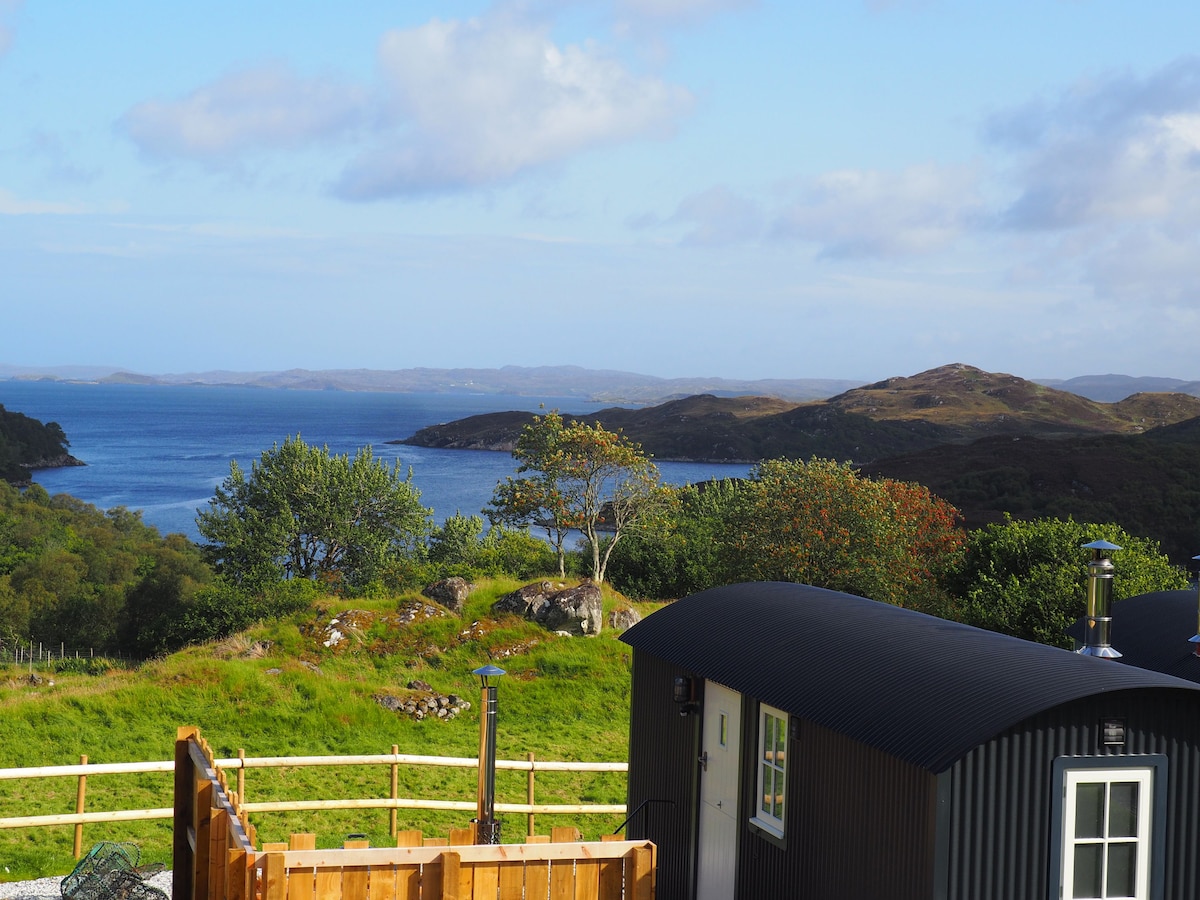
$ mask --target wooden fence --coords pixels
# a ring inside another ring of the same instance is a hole
[[[363,841],[348,841],[342,849],[316,850],[314,834],[294,834],[288,843],[266,844],[257,852],[255,829],[196,728],[180,728],[176,744],[173,879],[173,900],[653,900],[655,893],[656,851],[651,842],[614,840],[581,842],[576,828],[556,829],[551,837],[533,838],[526,844],[474,845],[474,827],[452,830],[448,839],[428,839],[413,830],[396,834],[396,847],[371,848]]]
[[[215,772],[234,773],[239,809],[246,813],[343,809],[387,809],[390,834],[397,835],[399,809],[444,810],[474,812],[476,801],[399,797],[398,776],[400,766],[436,766],[458,768],[477,768],[478,759],[400,754],[393,744],[392,753],[360,756],[248,757],[240,750],[237,757],[211,759]],[[84,825],[155,819],[171,819],[175,812],[171,806],[130,810],[86,811],[90,777],[161,772],[168,775],[176,770],[178,760],[97,764],[82,755],[79,764],[0,769],[0,780],[24,780],[59,778],[76,778],[74,811],[51,815],[0,817],[0,829],[31,827],[73,826],[74,834],[73,854],[78,859],[83,851]],[[376,765],[390,767],[390,791],[387,797],[246,802],[246,773],[249,769],[266,768],[349,765]],[[536,802],[535,779],[538,772],[627,772],[627,763],[539,761],[531,753],[526,760],[496,760],[497,770],[526,771],[526,803],[496,803],[496,813],[526,816],[526,835],[534,835],[536,815],[577,814],[625,815],[624,804],[548,804]],[[164,800],[169,796],[169,781],[164,781]]]

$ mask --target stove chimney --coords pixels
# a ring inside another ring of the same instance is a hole
[[[1094,552],[1087,566],[1087,601],[1084,646],[1077,652],[1083,655],[1114,659],[1123,656],[1110,645],[1112,584],[1114,567],[1108,556],[1110,551],[1123,549],[1105,540],[1098,540],[1081,546]]]

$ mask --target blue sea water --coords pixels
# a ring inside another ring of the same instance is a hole
[[[424,506],[431,507],[438,522],[455,513],[478,514],[491,497],[495,484],[516,471],[509,453],[428,449],[386,443],[409,437],[421,427],[485,412],[550,409],[581,415],[596,411],[602,405],[563,398],[490,395],[295,391],[241,387],[112,385],[0,380],[0,402],[7,410],[61,425],[70,443],[70,452],[87,466],[40,471],[34,478],[52,494],[66,493],[104,509],[120,506],[142,511],[144,521],[165,533],[178,532],[199,541],[194,518],[229,472],[231,460],[248,470],[264,451],[296,434],[311,445],[327,445],[333,453],[352,453],[370,444],[376,457],[411,469]],[[665,481],[678,484],[745,475],[747,465],[661,462],[659,467]]]

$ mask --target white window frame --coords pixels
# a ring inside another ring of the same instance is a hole
[[[1166,759],[1160,756],[1058,758],[1055,762],[1056,790],[1054,809],[1055,841],[1051,900],[1074,900],[1076,848],[1089,844],[1103,847],[1103,870],[1100,896],[1087,900],[1156,900],[1162,896],[1162,886],[1154,876],[1155,868],[1161,868],[1165,819]],[[1135,836],[1113,836],[1108,834],[1107,811],[1112,784],[1133,783],[1138,785]],[[1075,837],[1078,789],[1080,785],[1103,784],[1105,801],[1105,833],[1098,837]],[[1133,895],[1109,893],[1107,881],[1108,848],[1120,843],[1135,843],[1135,882]]]
[[[760,704],[758,712],[756,769],[756,782],[755,803],[751,823],[774,837],[782,839],[785,835],[785,819],[788,806],[787,795],[786,758],[790,727],[790,718],[787,713],[765,704]]]

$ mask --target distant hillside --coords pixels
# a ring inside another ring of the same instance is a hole
[[[827,400],[799,404],[761,397],[694,396],[643,409],[610,408],[582,417],[563,411],[564,417],[597,421],[611,430],[620,429],[658,459],[750,461],[778,457],[807,458],[814,455],[861,463],[947,444],[963,444],[987,435],[1054,436],[1113,433],[1130,435],[1200,416],[1200,398],[1180,394],[1138,395],[1116,404],[1101,404],[1009,375],[992,373],[955,363],[906,378],[895,378],[841,393]],[[400,443],[441,448],[510,450],[531,413],[487,414],[425,428]]]
[[[60,426],[56,422],[44,423],[18,412],[10,412],[0,405],[0,478],[12,484],[22,485],[29,482],[31,469],[81,464],[68,454],[69,443]]]
[[[575,366],[504,367],[496,369],[481,368],[374,370],[316,370],[296,369],[283,372],[232,372],[224,371],[154,376],[114,370],[93,379],[105,383],[187,384],[230,385],[302,390],[499,394],[547,397],[577,398],[593,402],[650,403],[702,393],[724,396],[759,394],[797,401],[826,398],[861,383],[842,379],[780,379],[744,380],[707,377],[664,378],[612,370],[593,370]]]
[[[1183,393],[1200,397],[1200,381],[1190,382],[1175,378],[1153,377],[1134,377],[1114,374],[1081,376],[1067,379],[1035,379],[1037,383],[1078,394],[1099,402],[1116,402],[1136,393]]]

